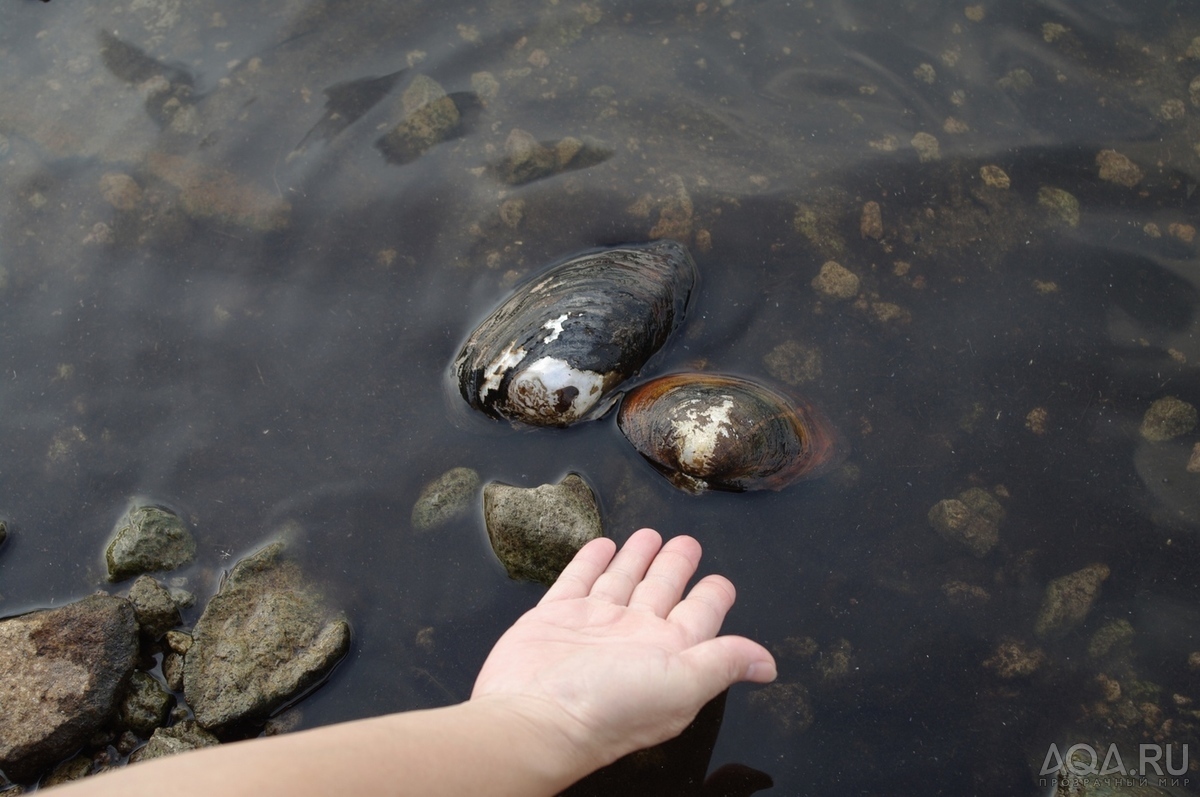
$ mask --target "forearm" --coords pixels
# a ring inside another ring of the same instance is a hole
[[[335,793],[437,796],[471,794],[532,796],[556,794],[589,772],[589,764],[544,727],[500,700],[479,700],[443,708],[397,714],[211,748],[131,766],[109,775],[91,778],[69,787],[65,795],[111,797],[156,793],[168,782],[175,795],[256,795],[275,793],[326,795]]]

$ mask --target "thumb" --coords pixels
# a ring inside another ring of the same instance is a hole
[[[696,695],[706,701],[735,683],[745,681],[768,684],[777,677],[776,664],[771,654],[760,644],[742,636],[726,635],[702,642],[682,652],[680,656],[691,671],[691,682]]]

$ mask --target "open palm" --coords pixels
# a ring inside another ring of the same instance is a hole
[[[687,536],[673,538],[664,546],[657,532],[646,528],[634,533],[618,554],[610,539],[594,540],[582,549],[539,603],[517,621],[497,642],[478,676],[472,696],[516,700],[564,734],[570,747],[598,768],[631,751],[647,747],[679,734],[705,703],[736,681],[768,682],[776,677],[774,661],[764,647],[744,637],[716,635],[736,596],[732,583],[718,575],[705,576],[682,600],[684,588],[698,567],[702,549],[697,541]]]

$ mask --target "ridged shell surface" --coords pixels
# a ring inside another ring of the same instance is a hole
[[[829,423],[812,408],[792,400],[756,382],[720,374],[690,373],[668,375],[636,387],[625,396],[618,414],[618,426],[637,451],[679,488],[696,494],[707,490],[741,491],[782,488],[799,479],[817,475],[838,458],[837,437]]]
[[[587,253],[557,265],[522,285],[474,330],[455,359],[454,370],[462,397],[474,408],[494,417],[541,426],[565,426],[600,414],[611,405],[610,397],[619,385],[637,373],[682,322],[696,279],[695,265],[685,247],[671,240],[649,244],[619,247]]]

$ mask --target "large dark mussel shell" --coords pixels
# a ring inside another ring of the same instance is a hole
[[[815,409],[788,398],[756,382],[730,376],[705,373],[682,373],[661,377],[632,389],[624,398],[617,419],[619,428],[636,449],[677,487],[696,494],[707,490],[741,491],[783,488],[794,481],[818,475],[840,460],[842,452],[834,429]]]
[[[695,265],[686,249],[677,242],[664,240],[649,244],[620,247],[590,252],[557,265],[521,286],[474,330],[455,359],[454,368],[461,394],[471,406],[491,416],[541,426],[563,426],[604,413],[616,387],[637,373],[682,322],[696,279]]]

